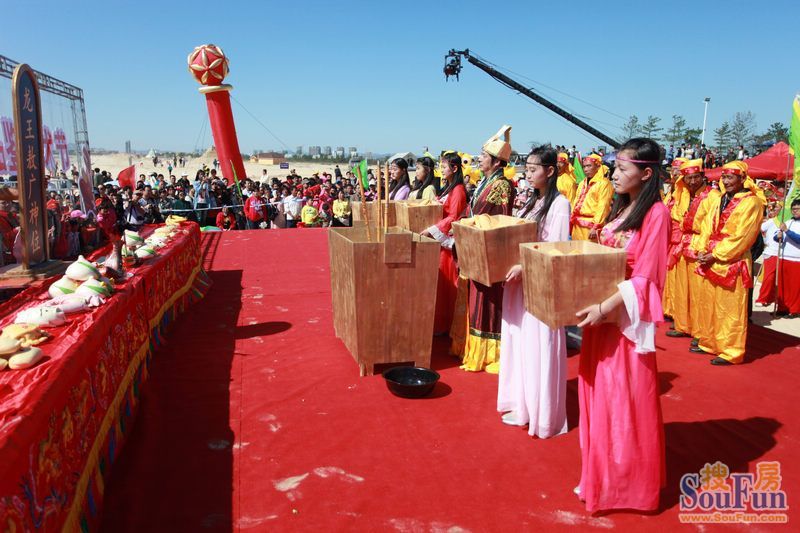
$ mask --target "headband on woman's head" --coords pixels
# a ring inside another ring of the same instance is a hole
[[[622,161],[639,164],[660,164],[660,162],[659,161],[630,159],[628,158],[617,156],[616,159],[618,161]]]

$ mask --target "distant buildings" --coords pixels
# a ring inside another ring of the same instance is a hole
[[[286,158],[283,153],[275,152],[262,152],[260,153],[254,153],[250,159],[252,163],[262,164],[269,165],[277,165],[286,162]]]
[[[314,159],[328,158],[339,159],[353,158],[359,155],[358,147],[348,147],[346,150],[344,146],[338,146],[334,148],[331,146],[309,145],[307,148],[308,152],[304,154],[304,146],[298,145],[293,152],[284,151],[284,156],[290,158],[301,158],[305,156],[309,156]],[[254,155],[259,151],[255,150]]]

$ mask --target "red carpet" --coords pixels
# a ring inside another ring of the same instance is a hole
[[[790,509],[800,502],[798,388],[800,358],[799,339],[754,326],[750,331],[748,364],[735,367],[711,367],[707,358],[687,352],[688,339],[670,339],[660,332],[657,343],[667,444],[668,485],[662,495],[662,509],[653,516],[619,513],[592,518],[572,493],[580,474],[577,422],[577,355],[569,358],[570,431],[567,435],[543,441],[529,438],[525,430],[503,425],[495,412],[496,376],[462,372],[442,342],[435,342],[433,364],[443,377],[432,398],[408,401],[391,395],[380,376],[359,378],[357,366],[332,329],[326,230],[291,231],[247,231],[205,235],[206,261],[214,284],[207,298],[184,315],[167,337],[169,344],[154,356],[135,427],[106,487],[103,528],[107,531],[367,531],[516,531],[577,525],[585,527],[660,530],[678,526],[678,479],[719,459],[736,472],[754,472],[758,460],[780,461]],[[766,527],[738,525],[752,531]]]

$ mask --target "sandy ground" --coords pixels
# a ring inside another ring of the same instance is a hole
[[[758,295],[761,285],[757,280],[753,293],[753,312],[752,317],[753,323],[766,327],[770,329],[798,337],[800,337],[800,318],[781,318],[773,317],[772,313],[774,306],[763,307],[754,302]]]
[[[128,154],[120,153],[96,155],[92,156],[92,167],[108,171],[115,179],[119,172],[132,164],[136,164],[137,174],[149,174],[153,172],[161,173],[167,176],[167,167],[165,161],[162,166],[154,167],[151,160],[139,158],[135,155],[132,159]],[[276,177],[283,178],[289,174],[290,170],[280,169],[278,165],[265,165],[244,161],[245,167],[248,177],[260,180],[263,170],[267,169],[269,178]],[[329,163],[295,162],[289,161],[290,169],[295,169],[300,176],[307,177],[318,171],[326,171],[333,175],[335,165]],[[178,177],[185,171],[191,180],[204,163],[211,169],[214,156],[202,156],[189,159],[184,167],[175,168],[172,173]],[[339,164],[340,168],[343,174],[348,170],[348,164]],[[374,169],[375,164],[369,166]]]

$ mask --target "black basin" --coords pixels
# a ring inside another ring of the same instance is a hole
[[[427,368],[404,366],[406,367],[394,367],[383,372],[383,376],[390,391],[397,396],[408,398],[419,398],[428,395],[433,389],[440,376],[436,371]]]

